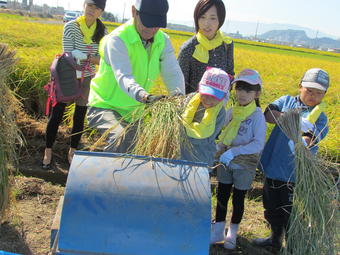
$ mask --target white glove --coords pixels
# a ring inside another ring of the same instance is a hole
[[[288,143],[288,145],[293,155],[294,154],[295,156],[295,142],[294,144],[293,140],[289,140]],[[301,138],[302,142],[305,147],[308,147],[308,145],[304,138]]]
[[[307,133],[309,131],[314,131],[314,126],[310,121],[305,118],[302,117],[301,120],[301,131],[305,133]]]
[[[87,59],[87,55],[82,52],[79,50],[74,50],[71,52],[73,57],[79,60],[85,60]]]
[[[229,165],[229,164],[234,157],[234,156],[231,150],[229,149],[220,156],[220,162],[224,163],[225,165]]]

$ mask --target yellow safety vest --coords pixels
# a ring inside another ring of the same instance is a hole
[[[114,75],[112,68],[104,59],[104,50],[109,34],[102,39],[99,48],[99,53],[101,57],[99,69],[96,75],[92,80],[90,85],[89,106],[107,109],[111,109],[119,113],[126,121],[130,122],[138,118],[144,106],[145,105],[132,98],[125,92],[121,89]],[[132,66],[132,73],[136,82],[148,92],[154,84],[160,73],[160,58],[165,46],[165,35],[162,31],[158,31],[155,35],[151,47],[150,55],[143,45],[140,37],[136,30],[132,19],[112,32],[120,37],[123,41],[127,49],[130,62]]]

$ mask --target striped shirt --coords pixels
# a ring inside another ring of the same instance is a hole
[[[83,40],[84,37],[76,20],[72,20],[65,24],[62,38],[63,52],[70,52],[76,49],[79,50],[85,54],[89,54],[92,56],[98,56],[98,50],[99,44],[94,42],[95,43],[89,44],[85,44]],[[86,70],[84,76],[86,77],[95,75],[96,68],[94,64],[90,64],[91,70],[91,72],[90,72]],[[82,61],[79,63],[83,65],[86,62]]]

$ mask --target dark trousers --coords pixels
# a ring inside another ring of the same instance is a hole
[[[287,232],[288,229],[289,217],[291,213],[293,198],[293,184],[277,180],[266,178],[263,189],[263,203],[265,211],[264,212],[264,216],[271,226],[278,227],[284,227]]]
[[[215,221],[218,222],[225,221],[227,212],[227,207],[228,201],[230,197],[233,184],[224,184],[220,182],[218,184],[217,193],[217,197],[216,216]],[[233,208],[231,220],[231,223],[235,224],[239,224],[241,222],[244,212],[244,203],[245,197],[247,190],[239,190],[234,187],[233,190],[233,195],[232,200]]]
[[[46,130],[46,148],[52,148],[55,141],[59,126],[62,121],[66,105],[66,103],[57,103],[55,107],[53,107],[52,112],[49,119]],[[74,114],[73,119],[73,125],[71,135],[70,147],[77,149],[79,143],[81,138],[82,132],[84,128],[84,122],[86,114],[87,108],[86,106],[82,106],[76,105]]]

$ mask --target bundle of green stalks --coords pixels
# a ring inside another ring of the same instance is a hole
[[[16,154],[15,152],[16,144],[20,139],[19,130],[16,124],[14,111],[18,108],[20,104],[5,84],[6,78],[9,74],[12,67],[16,61],[14,57],[15,53],[8,50],[7,45],[0,44],[0,214],[1,216],[8,203],[9,193],[9,178],[11,170],[13,167],[16,160]]]
[[[287,254],[302,255],[329,255],[336,254],[336,243],[338,242],[337,227],[339,227],[339,191],[333,176],[327,169],[327,165],[320,159],[309,151],[302,142],[300,127],[300,118],[298,110],[291,110],[280,117],[278,121],[281,128],[288,138],[294,141],[295,147],[295,183],[293,199],[293,203],[285,249],[281,252],[285,255]]]
[[[174,159],[178,159],[180,156],[180,150],[181,146],[190,146],[185,130],[181,120],[181,114],[183,113],[185,106],[184,102],[185,98],[184,96],[176,96],[174,97],[168,97],[146,106],[141,117],[137,122],[137,131],[134,140],[134,147],[132,151],[133,154],[155,157]]]

